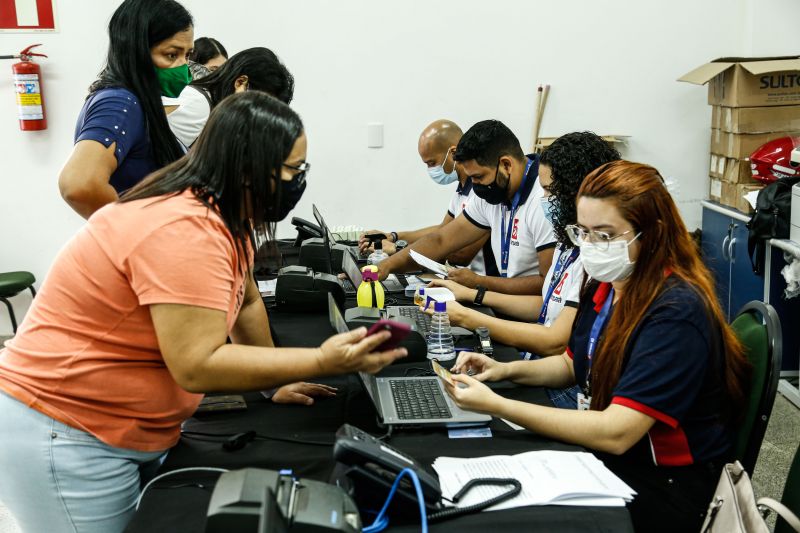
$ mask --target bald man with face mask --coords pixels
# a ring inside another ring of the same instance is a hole
[[[440,224],[409,231],[391,231],[369,230],[360,236],[359,245],[362,253],[368,253],[372,248],[365,235],[376,233],[385,233],[389,238],[383,241],[383,250],[391,255],[398,249],[396,243],[410,244],[451,222],[460,215],[472,196],[472,183],[453,158],[457,145],[463,134],[458,125],[448,120],[442,119],[429,124],[421,133],[418,144],[418,150],[421,160],[426,166],[430,178],[438,185],[445,186],[458,182],[443,220]],[[462,249],[451,254],[447,259],[451,265],[468,265],[473,272],[480,275],[496,275],[496,268],[488,237],[485,236]]]

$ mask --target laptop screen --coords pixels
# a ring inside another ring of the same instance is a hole
[[[346,333],[350,331],[348,326],[341,312],[332,295],[328,293],[329,320],[332,327],[339,333]],[[378,395],[376,378],[371,374],[363,372],[359,372],[359,376],[367,392],[376,408],[380,411],[379,395]]]
[[[333,234],[325,222],[317,208],[316,205],[312,204],[312,210],[315,218],[318,224],[321,228],[323,232],[323,238],[327,241],[326,244],[331,247],[336,244],[336,240]]]
[[[349,251],[345,250],[342,255],[342,269],[353,285],[355,289],[358,289],[363,279],[359,268]]]

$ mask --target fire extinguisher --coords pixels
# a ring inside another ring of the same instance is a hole
[[[33,61],[32,57],[47,57],[46,55],[32,52],[32,49],[42,45],[36,44],[23,49],[18,55],[0,56],[0,59],[20,59],[21,61],[12,65],[13,78],[16,92],[19,123],[21,131],[33,131],[46,129],[47,125],[42,89],[41,71],[40,66]]]

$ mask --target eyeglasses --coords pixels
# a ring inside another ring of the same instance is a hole
[[[604,251],[608,249],[611,242],[633,232],[632,229],[616,235],[612,235],[601,231],[587,230],[577,225],[569,225],[565,227],[567,235],[572,243],[576,246],[581,246],[587,242],[595,245],[599,249]],[[641,233],[636,235],[637,238]]]
[[[293,180],[296,180],[302,183],[305,181],[306,176],[310,171],[311,166],[309,162],[304,162],[297,166],[289,165],[284,163],[283,166],[290,169],[298,171],[293,177]]]

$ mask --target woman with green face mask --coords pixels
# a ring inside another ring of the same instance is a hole
[[[125,0],[114,13],[108,26],[109,44],[106,65],[90,88],[77,122],[73,150],[59,176],[59,187],[63,198],[77,213],[86,218],[105,205],[117,200],[121,194],[135,185],[150,173],[180,158],[185,152],[170,130],[161,100],[162,96],[173,97],[178,95],[191,80],[187,58],[193,47],[193,20],[189,12],[175,0]]]

